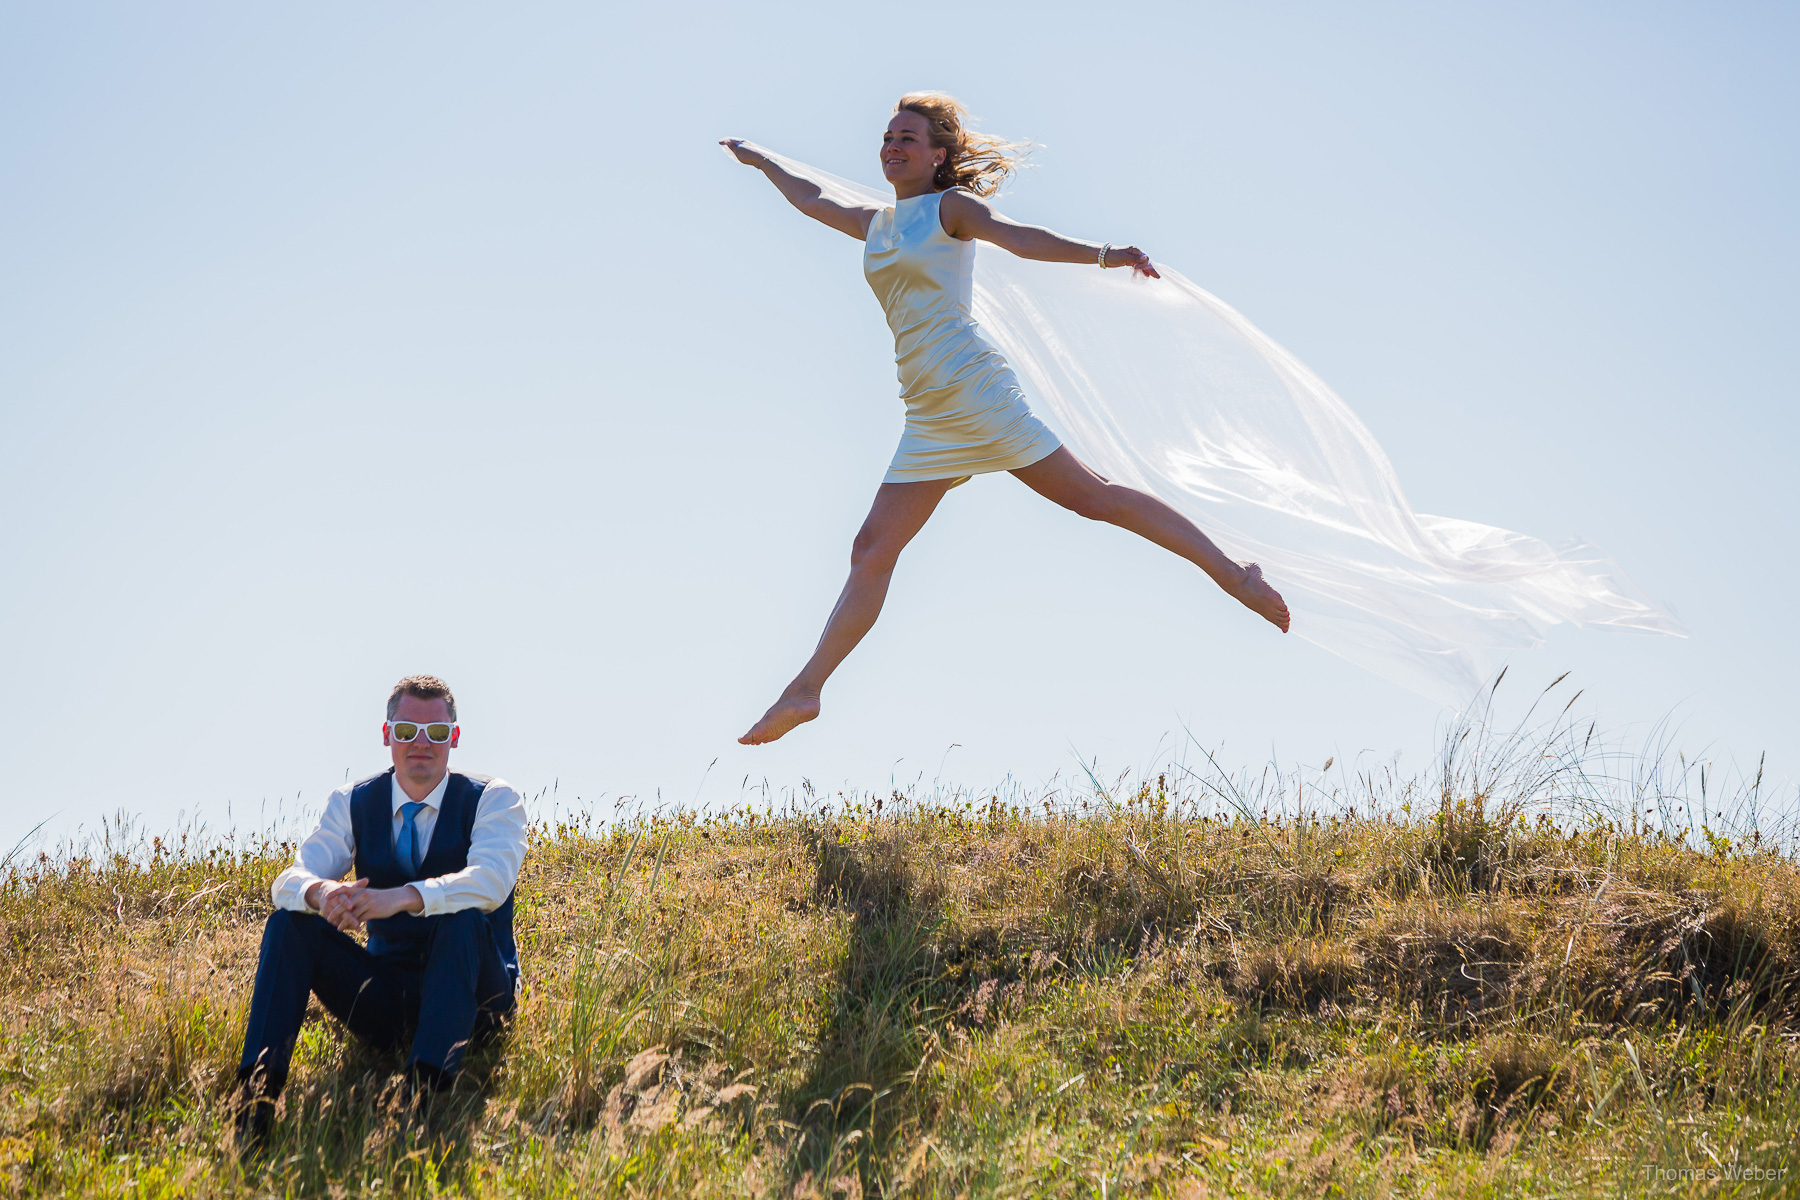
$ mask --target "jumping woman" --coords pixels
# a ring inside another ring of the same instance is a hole
[[[1144,277],[1161,278],[1148,256],[1136,247],[1094,244],[1008,220],[985,201],[1018,165],[1019,145],[966,128],[964,107],[947,95],[925,92],[902,96],[882,138],[879,163],[896,196],[892,207],[849,203],[826,197],[818,183],[799,177],[762,149],[735,138],[722,142],[741,163],[760,169],[800,212],[866,243],[863,269],[895,335],[896,359],[907,415],[903,438],[852,547],[850,575],[811,658],[768,711],[739,741],[747,745],[771,742],[819,714],[823,684],[872,627],[882,606],[900,553],[925,524],[947,491],[977,473],[1009,471],[1035,491],[1079,515],[1123,527],[1194,563],[1229,595],[1286,633],[1289,610],[1255,563],[1235,563],[1188,519],[1156,497],[1106,480],[1080,461],[1032,414],[1011,368],[970,316],[975,240],[985,240],[1025,259],[1130,268]]]

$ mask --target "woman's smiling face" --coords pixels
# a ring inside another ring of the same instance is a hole
[[[884,178],[897,188],[918,188],[929,191],[938,165],[947,157],[947,150],[931,145],[927,120],[917,113],[902,110],[892,117],[883,136],[880,158]]]

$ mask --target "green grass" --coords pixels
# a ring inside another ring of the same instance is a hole
[[[13,865],[0,888],[0,1189],[23,1195],[1039,1196],[1392,1195],[1502,1196],[1800,1195],[1800,871],[1790,847],[1643,821],[1674,794],[1596,785],[1595,759],[1570,736],[1492,738],[1464,728],[1430,786],[1353,780],[1331,796],[1314,775],[1230,779],[1214,771],[1049,799],[800,797],[785,809],[641,816],[604,826],[566,822],[537,829],[519,892],[518,928],[529,988],[505,1041],[482,1049],[430,1126],[401,1121],[393,1105],[395,1063],[363,1052],[322,1014],[306,1026],[268,1159],[240,1166],[226,1108],[269,883],[293,852],[282,842],[125,845]]]

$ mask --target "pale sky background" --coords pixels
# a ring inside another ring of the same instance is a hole
[[[122,808],[163,829],[184,812],[244,827],[381,766],[381,700],[402,673],[441,673],[459,694],[466,738],[453,763],[607,812],[618,795],[725,804],[751,783],[885,788],[890,780],[1039,786],[1086,755],[1112,770],[1152,765],[1192,734],[1228,763],[1429,760],[1441,709],[1244,615],[1172,556],[1052,508],[1003,475],[957,490],[903,562],[885,619],[827,691],[825,718],[767,749],[735,745],[811,648],[901,424],[890,337],[849,240],[805,219],[713,144],[733,134],[872,183],[879,132],[902,90],[953,90],[994,130],[1044,144],[1001,208],[1076,236],[1140,244],[1236,307],[1330,382],[1376,432],[1419,510],[1598,543],[1691,627],[1688,641],[1566,631],[1512,661],[1519,698],[1569,669],[1602,726],[1638,732],[1672,713],[1689,754],[1800,774],[1793,610],[1800,507],[1795,471],[1800,8],[1773,4],[1182,4],[1158,5],[0,4],[0,771],[0,854],[42,817],[62,836]]]

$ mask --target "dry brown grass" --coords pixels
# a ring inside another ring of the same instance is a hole
[[[805,811],[660,816],[538,829],[520,886],[519,933],[530,985],[508,1038],[476,1055],[452,1105],[431,1127],[410,1126],[391,1107],[393,1064],[362,1052],[325,1019],[307,1025],[270,1159],[241,1167],[229,1144],[223,1098],[235,1062],[268,882],[292,849],[284,844],[137,846],[12,867],[0,895],[0,1176],[18,1193],[140,1196],[410,1194],[893,1196],[1360,1194],[1635,1194],[1656,1165],[1800,1166],[1800,868],[1766,839],[1703,842],[1573,810],[1505,811],[1495,794],[1443,798],[1418,820],[1400,806],[1289,815],[1238,780],[1161,780],[1048,804],[982,796],[807,799]],[[1797,1194],[1795,1173],[1741,1193]]]

